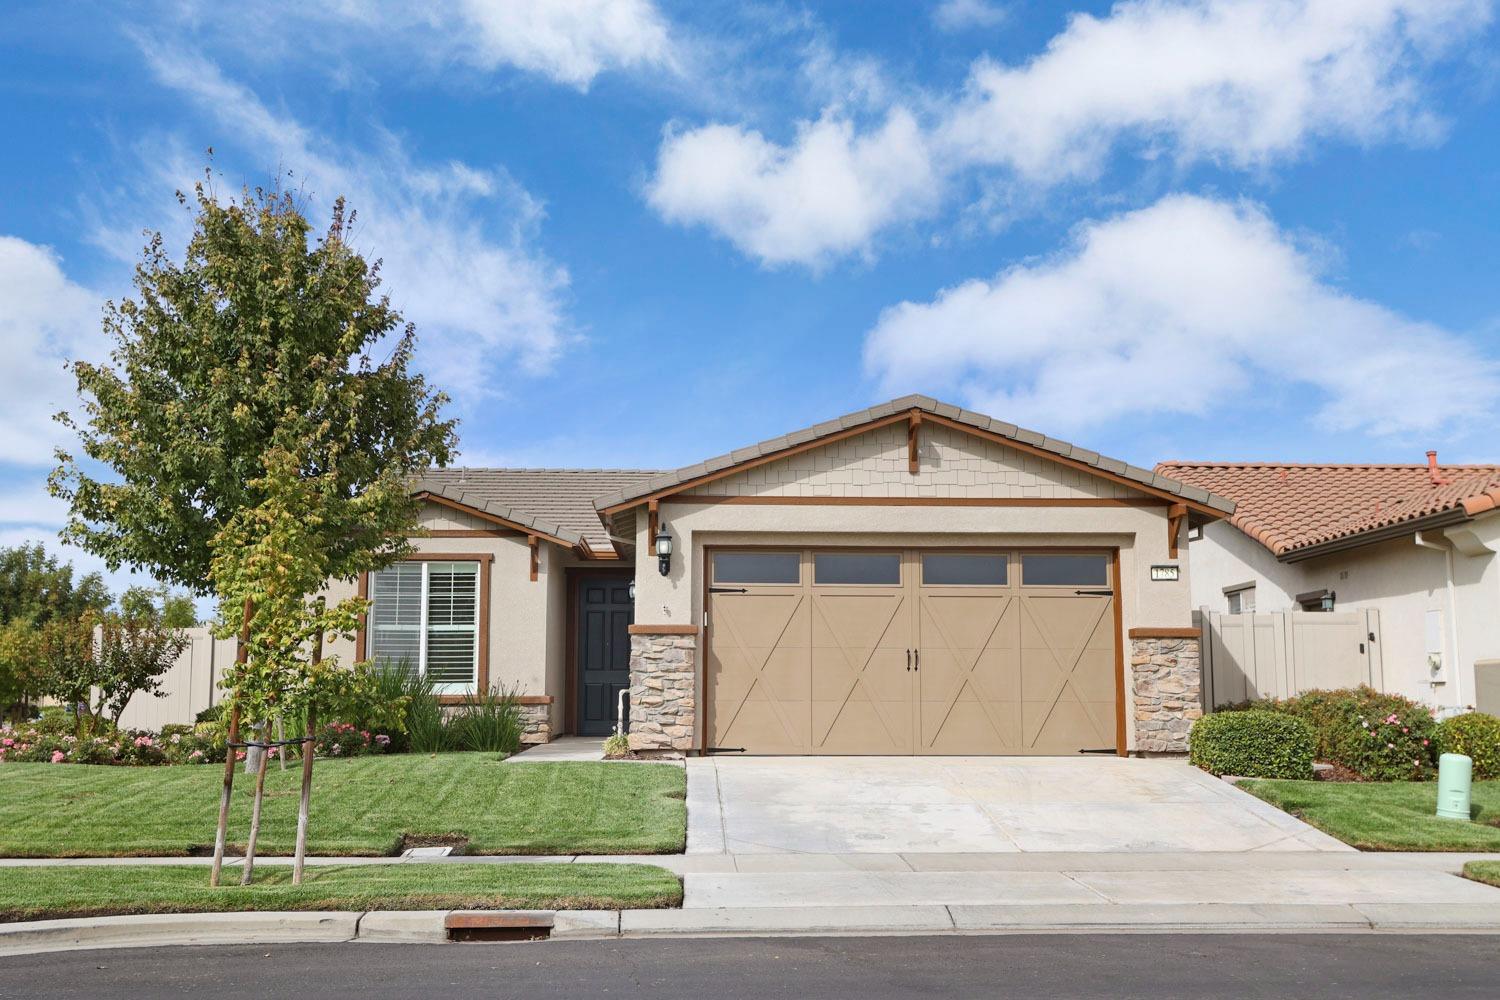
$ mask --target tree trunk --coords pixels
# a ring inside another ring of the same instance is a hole
[[[232,744],[238,741],[240,711],[238,705],[232,709],[227,736],[226,757],[210,881],[211,887],[217,887],[219,883],[225,851],[227,830],[235,768],[234,750]]]
[[[230,809],[235,766],[235,751],[232,744],[238,742],[240,711],[237,704],[232,710],[226,741],[226,759],[210,881],[211,888],[219,885],[226,844],[228,819]],[[242,665],[248,662],[248,645],[254,602],[247,597],[243,604],[242,624],[236,658],[236,662]]]
[[[283,717],[278,716],[276,723],[276,741],[280,744],[277,748],[277,756],[280,770],[285,771],[286,767],[287,748],[283,742],[285,738]]]
[[[261,821],[264,788],[268,766],[268,755],[263,751],[260,758],[257,772],[250,830],[243,866],[241,885],[249,885],[252,879],[258,835]],[[261,727],[261,742],[269,742],[271,729],[269,719]]]
[[[304,738],[301,744],[302,764],[302,776],[294,859],[293,885],[301,885],[303,878],[306,853],[306,838],[309,819],[310,798],[317,727],[316,705],[310,703],[306,713]],[[321,631],[315,637],[312,658],[314,664],[320,663],[323,651],[323,635]],[[324,599],[320,597],[318,601],[320,614],[323,609]]]
[[[310,800],[314,755],[316,724],[316,707],[309,706],[306,717],[307,730],[301,743],[302,775],[294,858],[293,885],[301,885],[305,862]]]

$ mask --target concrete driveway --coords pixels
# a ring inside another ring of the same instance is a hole
[[[722,755],[688,761],[688,853],[775,854],[902,854],[929,853],[1345,851],[1351,849],[1294,818],[1180,761],[1084,757],[1073,758],[733,757]]]

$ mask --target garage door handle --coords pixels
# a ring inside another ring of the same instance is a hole
[[[717,593],[734,593],[743,594],[748,593],[747,589],[743,588],[715,587],[710,587],[708,591],[712,594]]]
[[[912,669],[912,650],[908,649],[906,652],[906,657],[907,661],[906,668],[909,673]]]
[[[1114,591],[1105,589],[1085,590],[1081,589],[1074,591],[1075,595],[1092,596],[1113,596]]]

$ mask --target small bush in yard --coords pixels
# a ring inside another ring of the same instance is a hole
[[[1314,754],[1314,739],[1310,727],[1302,720],[1282,713],[1260,710],[1221,712],[1202,717],[1195,722],[1189,736],[1190,761],[1213,774],[1268,778],[1303,779],[1311,777]]]
[[[603,756],[607,759],[616,759],[628,757],[630,751],[628,737],[622,733],[615,733],[606,738],[603,744]]]
[[[1443,720],[1436,728],[1436,745],[1439,753],[1464,754],[1473,760],[1473,778],[1481,780],[1500,779],[1500,718],[1484,713],[1472,712]]]
[[[1350,689],[1312,690],[1290,699],[1253,703],[1248,707],[1292,716],[1307,722],[1314,736],[1316,759],[1332,762],[1371,780],[1425,780],[1431,777],[1435,754],[1435,725],[1431,710],[1399,694],[1384,693],[1365,686]]]

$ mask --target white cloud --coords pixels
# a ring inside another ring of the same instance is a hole
[[[536,74],[583,91],[602,73],[623,70],[678,71],[679,51],[670,25],[652,0],[423,0],[341,0],[313,4],[300,0],[267,0],[251,5],[227,5],[213,0],[161,0],[161,18],[214,38],[219,45],[237,48],[258,59],[301,60],[317,53],[332,53],[340,60],[355,48],[378,53],[448,71],[457,63],[490,73],[505,67]],[[337,69],[342,74],[360,76],[359,59]]]
[[[613,68],[671,67],[674,59],[667,23],[653,3],[643,0],[465,0],[436,7],[445,13],[452,39],[471,60],[488,70],[504,63],[543,74],[557,81],[584,89],[600,73]]]
[[[1038,57],[1012,67],[985,58],[975,62],[963,91],[943,99],[893,99],[895,109],[883,124],[865,129],[836,102],[783,146],[741,126],[718,124],[667,133],[649,191],[651,204],[670,222],[705,225],[764,263],[824,264],[831,255],[866,252],[881,227],[935,212],[944,181],[977,172],[993,194],[996,183],[1036,190],[1097,175],[1120,149],[1186,166],[1203,160],[1238,169],[1257,169],[1298,157],[1316,140],[1432,142],[1443,127],[1423,98],[1423,71],[1446,50],[1484,29],[1492,17],[1492,0],[1123,0],[1102,17],[1076,14]],[[854,170],[802,168],[829,162],[857,163]],[[846,205],[833,221],[820,208]],[[918,149],[923,170],[909,174]],[[890,141],[894,121],[900,121],[899,141]],[[904,108],[924,108],[920,122]]]
[[[64,369],[64,362],[86,355],[93,358],[103,353],[100,326],[101,299],[68,279],[54,250],[11,236],[0,236],[0,341],[6,352],[0,375],[0,462],[34,465],[46,464],[63,433],[50,417],[74,402],[74,380]]]
[[[1422,103],[1416,64],[1489,21],[1490,0],[1216,0],[1190,3],[1138,0],[1117,4],[1106,18],[1077,14],[1039,57],[1014,68],[981,59],[972,70],[966,93],[942,129],[946,141],[968,162],[1009,167],[1025,179],[1047,184],[1097,171],[1116,143],[1131,138],[1180,161],[1215,160],[1237,167],[1254,167],[1299,154],[1310,140],[1327,137],[1366,142],[1392,137],[1423,141],[1434,136],[1440,126]]]
[[[955,32],[973,28],[992,28],[1004,22],[1010,15],[1007,7],[989,0],[945,0],[932,11],[932,18],[936,26],[944,31]]]
[[[1114,419],[1157,414],[1201,415],[1256,384],[1300,384],[1315,390],[1321,418],[1333,429],[1388,434],[1436,431],[1465,421],[1492,419],[1500,382],[1500,364],[1449,332],[1347,294],[1321,279],[1317,259],[1278,228],[1260,207],[1177,194],[1144,209],[1081,227],[1071,248],[1057,256],[947,289],[930,302],[901,304],[885,311],[866,339],[866,367],[892,391],[939,385],[955,388],[973,408],[1064,432]]]
[[[874,234],[889,224],[926,214],[938,199],[941,182],[923,134],[910,112],[895,108],[878,129],[858,136],[850,122],[831,118],[801,125],[795,143],[781,147],[754,131],[720,124],[667,135],[647,195],[652,206],[668,221],[705,225],[731,241],[743,252],[771,265],[793,262],[816,265],[830,257],[865,250]]]
[[[212,114],[217,126],[209,135],[222,165],[226,152],[245,165],[248,176],[264,175],[277,166],[294,173],[293,185],[305,185],[313,215],[326,212],[334,196],[344,195],[359,215],[352,242],[370,258],[382,258],[383,291],[418,329],[421,366],[442,387],[471,403],[505,382],[513,368],[529,375],[547,371],[571,338],[561,301],[569,281],[565,270],[534,249],[531,240],[542,217],[541,206],[501,170],[476,168],[458,161],[435,165],[415,163],[398,137],[378,130],[371,149],[339,148],[289,116],[273,111],[249,89],[225,77],[214,63],[194,55],[142,42],[149,66],[161,83],[184,93]],[[189,183],[192,175],[165,178],[156,173],[145,182],[160,190]],[[178,144],[170,144],[161,162],[179,164]],[[99,242],[110,242],[113,233],[98,233]]]

